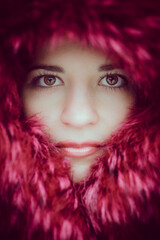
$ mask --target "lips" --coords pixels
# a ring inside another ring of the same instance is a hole
[[[56,146],[60,151],[63,155],[70,157],[85,157],[93,154],[100,150],[101,147],[104,147],[105,144],[100,142],[94,141],[89,141],[81,143],[79,143],[71,141],[65,141],[61,142],[58,142]]]

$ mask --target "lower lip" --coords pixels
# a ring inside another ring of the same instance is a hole
[[[65,147],[67,148],[60,148],[60,150],[65,156],[72,157],[85,157],[93,154],[99,150],[101,148],[97,147],[92,147],[76,148],[69,148]]]

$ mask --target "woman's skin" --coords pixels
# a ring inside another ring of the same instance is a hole
[[[65,40],[55,48],[51,42],[46,43],[38,50],[32,66],[29,72],[23,89],[22,96],[26,118],[36,114],[44,125],[45,130],[49,135],[51,139],[56,144],[61,141],[71,141],[81,143],[88,141],[97,141],[102,143],[111,136],[111,135],[120,125],[126,118],[134,101],[134,94],[131,88],[128,78],[124,71],[113,66],[112,62],[102,51],[85,46]],[[74,182],[82,180],[88,173],[90,167],[98,156],[104,152],[104,148],[100,147],[96,152],[88,156],[80,157],[71,157],[61,152],[71,164],[71,175]],[[53,69],[53,65],[59,67]],[[52,65],[52,69],[48,67]]]

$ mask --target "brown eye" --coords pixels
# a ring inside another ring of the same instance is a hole
[[[106,82],[111,85],[113,85],[117,84],[118,80],[118,76],[116,75],[112,75],[107,77],[106,78]]]
[[[42,76],[39,76],[34,78],[33,81],[33,85],[39,87],[37,86],[42,87],[54,87],[58,86],[63,85],[63,81],[58,77],[53,75],[46,75]]]
[[[45,76],[44,77],[44,83],[47,85],[53,85],[56,81],[55,77]]]
[[[128,82],[125,76],[118,74],[109,74],[107,75],[102,78],[101,79],[99,83],[99,85],[101,85],[112,88],[120,88],[126,86]]]

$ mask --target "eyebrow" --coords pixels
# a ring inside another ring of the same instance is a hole
[[[32,66],[28,69],[28,72],[38,69],[42,69],[51,71],[56,72],[64,73],[65,72],[63,68],[55,65],[47,65],[42,64],[38,65],[34,65]]]
[[[110,64],[106,65],[104,65],[100,66],[98,70],[100,71],[104,71],[113,70],[119,68],[118,66]]]
[[[38,65],[35,65],[31,66],[28,70],[28,72],[39,69],[42,69],[50,71],[63,73],[65,72],[63,68],[59,66],[53,65],[49,65],[42,64]],[[113,70],[118,68],[119,67],[111,64],[107,64],[109,65],[103,65],[98,68],[99,71],[104,71]]]

